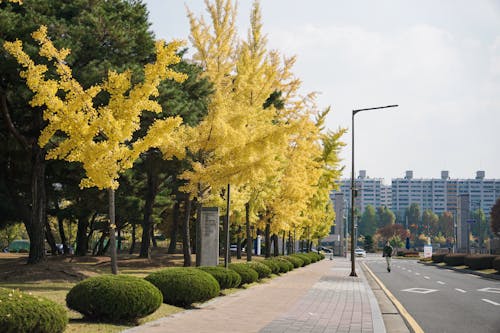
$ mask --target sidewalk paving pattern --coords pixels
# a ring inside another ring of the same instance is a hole
[[[356,270],[358,277],[349,277],[350,269],[350,261],[345,258],[337,257],[333,261],[325,260],[293,271],[269,281],[224,297],[219,297],[202,305],[198,308],[189,310],[124,331],[128,333],[139,332],[144,333],[167,332],[192,332],[209,333],[214,332],[248,333],[252,332],[267,333],[303,332],[315,333],[332,332],[346,333],[385,332],[384,322],[376,299],[360,267]]]

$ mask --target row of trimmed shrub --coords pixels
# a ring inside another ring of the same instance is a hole
[[[269,258],[261,261],[229,264],[229,270],[222,267],[170,267],[152,273],[143,279],[137,277],[124,275],[103,275],[86,279],[75,285],[66,296],[66,303],[69,308],[81,313],[88,318],[113,322],[133,322],[154,312],[164,303],[184,307],[196,302],[203,302],[219,295],[221,289],[234,288],[269,277],[273,274],[285,273],[297,267],[301,267],[324,258],[324,256],[312,253]],[[58,333],[64,331],[68,322],[66,308],[50,300],[18,291],[0,288],[0,325],[2,332],[25,332]]]
[[[397,256],[404,257],[419,257],[420,255],[420,253],[415,251],[397,251]]]
[[[500,273],[500,256],[484,254],[482,255],[453,254],[452,254],[432,254],[432,261],[435,263],[440,263],[444,262],[447,266],[467,266],[471,269],[477,270],[486,269],[495,269]]]

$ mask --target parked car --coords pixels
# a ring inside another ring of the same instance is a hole
[[[28,253],[30,248],[30,244],[29,240],[15,240],[11,242],[8,247],[8,252],[23,253]]]
[[[322,246],[320,246],[319,245],[318,250],[323,252],[326,253],[332,253],[332,249]]]
[[[366,251],[364,249],[360,248],[356,248],[354,252],[355,254],[355,256],[360,257],[366,257]]]

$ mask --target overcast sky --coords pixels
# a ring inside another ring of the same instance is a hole
[[[440,170],[449,170],[451,178],[474,178],[477,170],[484,170],[487,178],[500,178],[500,1],[488,0],[418,0],[409,1],[387,0],[307,0],[261,0],[264,32],[267,36],[269,49],[275,49],[288,56],[294,55],[298,57],[294,72],[303,81],[302,92],[319,91],[318,104],[322,107],[332,106],[332,111],[326,124],[333,130],[343,126],[350,130],[343,139],[347,144],[342,153],[345,177],[349,179],[351,167],[351,115],[353,109],[398,104],[398,108],[356,114],[355,133],[356,170],[367,170],[368,177],[385,179],[388,184],[391,178],[403,177],[406,170],[414,170],[414,178],[440,178]],[[186,15],[186,4],[195,14],[207,16],[203,0],[146,0],[156,38],[188,40],[189,24]],[[238,36],[247,37],[252,0],[239,0]]]

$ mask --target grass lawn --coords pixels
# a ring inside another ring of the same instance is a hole
[[[11,289],[18,289],[25,292],[31,292],[32,294],[42,296],[65,306],[65,298],[67,293],[76,283],[43,281],[44,282],[34,282],[30,283],[26,282],[14,283],[0,283],[0,287]],[[132,323],[124,323],[118,324],[114,323],[96,322],[85,320],[80,313],[68,309],[69,324],[64,332],[84,333],[99,332],[119,332],[127,328],[137,325]],[[159,309],[152,314],[139,320],[138,324],[142,324],[183,311],[185,309],[165,304],[162,304]]]
[[[18,289],[24,292],[30,292],[35,295],[43,296],[60,304],[66,306],[65,298],[70,289],[81,280],[93,276],[110,273],[109,257],[97,257],[49,256],[45,262],[35,265],[26,265],[26,254],[6,254],[0,253],[0,287],[10,289]],[[79,313],[68,309],[69,324],[64,332],[81,333],[95,333],[119,332],[128,328],[165,317],[186,310],[183,308],[162,304],[159,309],[152,314],[141,319],[136,323],[119,323],[97,322],[86,319]],[[151,259],[143,259],[125,254],[120,256],[118,261],[119,273],[143,278],[152,272],[166,267],[177,266],[182,266],[182,255],[171,255],[163,254],[158,252],[152,254]],[[238,288],[221,290],[222,297],[242,290]],[[259,283],[265,283],[277,276],[273,274],[270,278],[264,279]],[[258,282],[242,286],[243,289],[251,288]],[[232,258],[232,262],[245,262],[245,259]],[[254,256],[253,260],[261,260],[261,258]],[[160,249],[164,253],[166,249]]]

